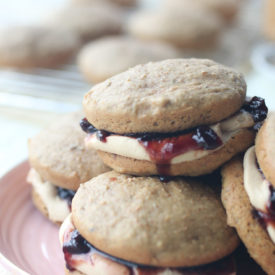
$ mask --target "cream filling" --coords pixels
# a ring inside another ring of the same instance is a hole
[[[250,201],[251,205],[258,210],[262,212],[267,213],[266,206],[269,202],[270,196],[269,184],[267,180],[263,178],[257,166],[256,161],[255,146],[249,148],[245,154],[244,159],[244,186]],[[275,244],[275,227],[270,223],[268,223],[266,228],[271,239]]]
[[[28,182],[32,184],[32,186],[37,194],[38,194],[45,205],[48,211],[48,213],[49,219],[55,222],[63,222],[66,217],[70,214],[69,208],[67,202],[59,197],[57,194],[57,190],[55,186],[49,182],[47,181],[43,182],[43,181],[38,173],[32,168],[29,172],[27,179]]]
[[[71,267],[78,271],[79,271],[86,275],[96,275],[100,274],[111,275],[130,275],[130,270],[125,266],[121,264],[117,263],[102,256],[97,253],[88,253],[84,254],[71,254],[71,258],[74,265]],[[72,221],[72,215],[70,214],[65,220],[61,226],[59,232],[59,239],[62,247],[66,239],[68,239],[67,234],[76,229]]]
[[[139,142],[136,138],[133,138],[114,134],[107,137],[106,142],[102,142],[97,138],[95,133],[87,136],[85,140],[85,145],[87,148],[91,148],[102,151],[140,160],[144,160],[151,161],[150,156],[146,150]],[[216,150],[220,149],[235,133],[241,129],[251,127],[255,124],[252,117],[249,113],[240,111],[237,114],[214,125],[210,126],[223,141],[223,145],[213,150],[194,150],[188,151],[175,157],[171,160],[171,164],[175,164],[183,162],[195,160],[203,157],[210,154]]]
[[[140,273],[139,268],[133,268],[133,274],[130,269],[130,268],[106,258],[95,252],[94,253],[80,254],[72,254],[71,257],[74,266],[70,266],[74,269],[81,272],[86,275],[96,275],[100,274],[109,275],[131,275],[129,274],[139,275]],[[72,231],[76,229],[72,221],[72,215],[70,214],[65,220],[61,226],[59,232],[59,238],[62,248],[65,240],[68,240],[68,234]],[[183,274],[176,270],[172,270],[168,268],[163,268],[155,273],[155,275],[178,275]]]

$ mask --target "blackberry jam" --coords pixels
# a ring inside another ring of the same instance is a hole
[[[72,200],[76,192],[72,190],[66,189],[59,187],[57,187],[57,193],[60,198],[67,201],[69,208],[71,208],[71,206]]]
[[[80,126],[84,132],[85,132],[89,134],[97,132],[98,130],[91,124],[90,123],[86,118],[83,118],[80,122]]]
[[[196,141],[198,145],[200,145],[203,149],[208,150],[212,150],[222,145],[222,142],[218,135],[217,135],[213,129],[207,126],[201,126],[197,128],[196,127],[195,133],[192,137],[192,139]]]
[[[87,254],[91,251],[91,247],[89,243],[79,234],[78,230],[74,230],[70,232],[68,237],[68,241],[63,243],[63,251],[67,269],[71,271],[75,271],[74,267],[77,263],[77,260],[73,258],[73,255],[78,254]]]
[[[248,112],[252,115],[254,122],[260,122],[264,120],[267,117],[268,109],[263,98],[255,96],[248,101],[246,101],[242,108],[244,110]]]

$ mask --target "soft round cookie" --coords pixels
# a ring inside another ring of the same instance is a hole
[[[0,31],[0,66],[20,68],[45,67],[52,67],[64,64],[69,61],[78,49],[80,45],[80,40],[75,34],[69,31],[62,30],[41,26],[17,26],[13,27],[9,27]]]
[[[239,0],[193,0],[192,2],[205,7],[213,11],[224,18],[225,20],[229,22],[233,19],[237,12],[240,2]],[[187,4],[188,6],[188,0],[187,1],[183,0],[166,0],[162,2],[162,8],[183,9],[184,9]]]
[[[274,186],[275,186],[275,162],[274,164],[275,150],[274,146],[275,138],[275,113],[273,112],[269,114],[269,115],[260,129],[257,135],[255,145],[255,149],[259,165],[268,181]]]
[[[229,225],[235,227],[239,236],[242,240],[247,248],[249,253],[261,266],[267,273],[271,275],[275,274],[275,246],[259,222],[253,216],[252,206],[251,205],[243,184],[244,179],[242,160],[239,158],[235,158],[223,167],[222,172],[223,181],[222,190],[222,201],[227,213],[227,221]]]
[[[83,104],[85,113],[87,118],[97,129],[101,129],[116,133],[169,132],[174,132],[194,127],[200,125],[210,124],[221,120],[236,112],[243,105],[246,94],[246,84],[242,75],[229,68],[210,60],[202,59],[171,59],[158,62],[148,63],[144,65],[139,65],[113,77],[93,87],[84,97]]]
[[[120,5],[125,6],[134,6],[138,3],[137,2],[136,0],[72,0],[74,4],[75,3],[90,3],[92,4],[96,2],[102,2],[104,1]]]
[[[239,242],[238,238],[234,231],[226,225],[226,216],[218,195],[205,183],[189,179],[175,179],[166,184],[161,182],[158,178],[148,177],[137,177],[125,175],[113,171],[102,174],[80,186],[72,202],[72,217],[74,225],[83,237],[97,248],[115,257],[141,264],[164,267],[191,266],[205,264],[219,259],[231,253],[237,246]]]
[[[217,39],[218,34],[220,33],[223,27],[223,23],[220,17],[210,10],[201,5],[194,4],[193,1],[187,1],[183,8],[175,9],[166,8],[153,11],[139,11],[130,18],[128,26],[128,30],[132,35],[144,40],[158,40],[167,42],[183,48],[197,49],[208,48],[214,45]]]
[[[77,34],[81,38],[84,43],[88,41],[105,35],[109,35],[121,33],[122,29],[123,20],[124,14],[122,10],[115,5],[103,2],[97,2],[92,5],[84,3],[76,5],[67,6],[61,10],[57,12],[50,18],[48,24],[55,26],[59,28],[69,30]]]
[[[180,54],[174,47],[164,43],[159,42],[145,42],[126,36],[111,36],[109,37],[105,37],[87,44],[80,52],[78,58],[78,65],[80,70],[88,81],[96,83],[103,81],[112,76],[122,72],[136,65],[146,63],[150,61],[157,61],[169,58],[176,58]]]
[[[234,134],[230,139],[224,146],[210,154],[204,157],[190,161],[183,162],[169,165],[169,175],[174,176],[180,175],[191,176],[197,176],[210,173],[219,167],[224,163],[229,160],[235,155],[247,149],[253,142],[255,137],[255,133],[249,129],[242,129]],[[116,171],[122,173],[137,175],[157,175],[160,173],[160,169],[157,163],[152,162],[144,160],[139,160],[101,151],[98,151],[99,154],[104,163]]]
[[[238,0],[197,0],[200,4],[204,5],[212,10],[216,12],[220,15],[224,17],[223,18],[229,22],[233,19],[237,12],[240,4],[240,1]]]
[[[29,140],[29,160],[31,165],[36,171],[42,177],[44,181],[48,181],[55,185],[68,189],[75,190],[79,187],[80,183],[84,182],[110,169],[105,166],[94,150],[86,150],[84,147],[84,141],[85,135],[81,130],[79,126],[79,122],[82,116],[81,112],[65,115],[57,120],[48,127]]]

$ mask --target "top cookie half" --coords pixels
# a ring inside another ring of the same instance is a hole
[[[84,111],[89,122],[99,129],[117,133],[160,132],[173,132],[190,128],[200,125],[211,124],[221,120],[236,112],[243,104],[246,94],[246,84],[242,75],[229,68],[209,60],[201,59],[171,59],[158,62],[139,65],[113,77],[93,87],[85,96],[83,101]]]

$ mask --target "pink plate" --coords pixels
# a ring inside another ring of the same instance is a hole
[[[30,165],[26,161],[13,169],[0,180],[0,270],[0,274],[20,274],[45,275],[64,274],[64,263],[63,256],[58,239],[58,227],[43,217],[39,211],[33,206],[31,198],[31,188],[25,180]]]

